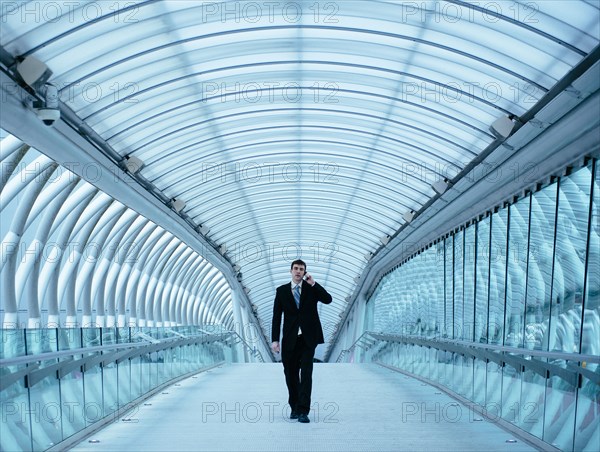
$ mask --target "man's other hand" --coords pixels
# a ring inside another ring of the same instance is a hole
[[[279,342],[275,341],[271,344],[272,351],[275,353],[279,353],[280,351],[280,346]]]

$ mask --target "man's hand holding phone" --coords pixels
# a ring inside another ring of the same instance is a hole
[[[315,282],[314,278],[309,273],[305,273],[304,278],[304,279],[309,285],[314,286]]]

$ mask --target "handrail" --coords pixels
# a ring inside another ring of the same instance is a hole
[[[443,344],[454,344],[474,348],[479,348],[510,353],[522,354],[528,356],[533,356],[556,359],[600,364],[600,356],[585,354],[535,350],[516,347],[505,346],[489,344],[483,344],[460,340],[436,339],[430,339],[417,336],[402,336],[388,335],[381,333],[366,332],[372,336],[380,340],[389,340],[408,339],[424,341],[432,344],[436,343]]]
[[[143,341],[122,343],[72,349],[53,352],[48,352],[32,355],[25,355],[13,358],[0,359],[0,366],[4,366],[24,364],[46,360],[55,359],[66,356],[78,355],[88,353],[102,352],[108,350],[114,350],[126,348],[134,348],[146,346],[156,343],[165,343],[181,341],[182,339],[177,337],[175,338],[165,338],[156,342]],[[220,335],[203,333],[199,335],[187,336],[186,339],[197,338],[204,338],[209,337],[214,338],[217,336],[225,336],[232,333],[228,332],[227,334],[221,333]],[[220,340],[223,338],[220,337],[212,340]]]
[[[581,385],[581,378],[584,377],[593,382],[600,385],[600,375],[583,367],[589,363],[600,363],[600,357],[595,355],[581,354],[572,354],[561,352],[546,352],[542,351],[488,344],[479,344],[466,341],[453,341],[442,339],[429,339],[421,337],[388,335],[380,333],[365,332],[355,341],[349,349],[342,350],[338,358],[338,362],[344,354],[356,348],[367,335],[381,342],[392,342],[416,345],[459,354],[483,360],[487,362],[494,362],[501,366],[508,365],[518,370],[530,369],[545,378],[555,375],[568,382],[572,385]],[[536,359],[527,359],[527,357],[538,357],[566,361],[566,367]]]
[[[208,343],[231,339],[232,333],[210,335],[205,334],[190,336],[183,338],[167,338],[154,343],[148,341],[81,348],[23,356],[14,358],[0,360],[0,367],[19,365],[27,365],[26,368],[2,375],[0,382],[0,390],[7,388],[18,380],[25,378],[26,386],[31,387],[50,375],[55,374],[59,379],[78,368],[84,373],[99,364],[105,366],[113,361],[118,362],[135,357],[176,347],[185,346],[198,343]],[[67,357],[73,357],[80,355],[88,355],[78,359],[66,359],[42,368],[38,367],[40,362]]]
[[[114,350],[126,348],[133,348],[152,344],[149,342],[143,341],[141,342],[116,344],[64,350],[53,352],[47,352],[31,355],[25,355],[13,358],[0,359],[0,367],[27,364],[40,361],[56,359],[61,357],[77,355],[88,353],[102,352],[108,350]]]
[[[357,343],[363,339],[363,337],[367,336],[368,335],[372,335],[372,333],[368,331],[366,331],[362,333],[348,349],[345,349],[341,350],[336,361],[337,362],[339,362],[342,357],[342,356],[351,351],[354,350],[357,345]]]
[[[246,342],[246,340],[235,331],[228,331],[229,334],[234,335],[238,337],[240,342],[255,356],[258,356],[259,360],[264,363],[265,362],[263,357],[262,354],[258,348],[252,347]]]

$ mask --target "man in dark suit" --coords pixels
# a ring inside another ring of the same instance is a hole
[[[331,295],[306,272],[306,264],[301,260],[292,261],[290,272],[292,276],[292,281],[277,288],[274,302],[272,326],[272,350],[276,353],[280,351],[280,336],[282,313],[284,317],[283,332],[283,346],[281,350],[284,372],[289,394],[289,402],[291,409],[290,419],[297,419],[302,423],[310,422],[308,417],[311,401],[313,361],[316,346],[324,342],[323,332],[317,309],[318,301],[328,304],[332,301]]]

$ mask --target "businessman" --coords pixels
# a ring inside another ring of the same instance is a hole
[[[275,354],[281,350],[282,361],[289,397],[288,401],[291,408],[290,418],[302,423],[310,423],[308,416],[310,410],[311,400],[313,361],[316,346],[324,342],[323,332],[317,309],[318,301],[327,304],[332,302],[332,296],[306,272],[306,264],[301,260],[295,260],[290,266],[291,282],[277,288],[274,302],[272,326],[272,349]],[[282,347],[280,347],[280,337],[282,314],[284,318]]]

